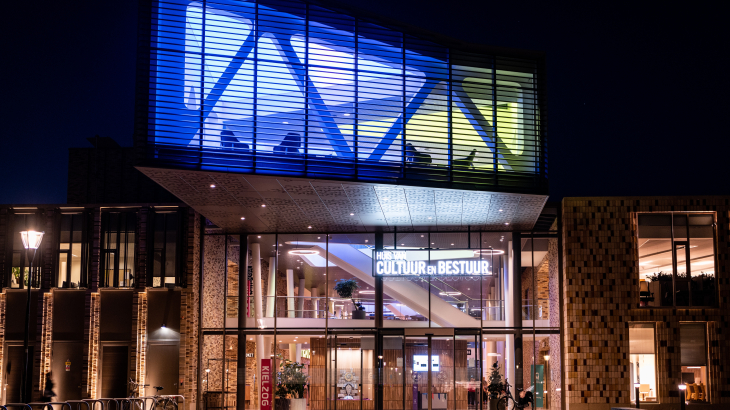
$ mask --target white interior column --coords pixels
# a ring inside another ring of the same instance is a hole
[[[302,361],[302,345],[301,343],[297,343],[296,345],[295,356],[295,361],[301,363]]]
[[[512,303],[514,299],[516,289],[513,289],[513,284],[510,279],[513,268],[513,242],[509,240],[508,247],[509,251],[508,266],[504,270],[505,298],[504,302],[506,314],[506,319],[505,324],[507,328],[514,328],[517,316]],[[515,338],[514,334],[506,334],[505,357],[505,376],[511,384],[512,397],[516,397],[514,385],[516,372],[515,365]]]
[[[299,280],[297,304],[297,317],[302,318],[304,317],[305,285],[305,278],[300,278]]]
[[[268,287],[267,292],[266,313],[266,317],[274,318],[275,306],[275,295],[276,273],[276,257],[270,257],[269,260]]]
[[[291,343],[290,342],[288,351],[289,353],[289,360],[295,362],[297,361],[296,358],[297,347],[296,344]]]
[[[287,277],[287,313],[286,317],[293,318],[295,317],[295,313],[296,306],[295,308],[294,286],[294,282],[293,269],[286,269]]]
[[[254,303],[254,316],[257,328],[263,328],[264,326],[262,311],[262,287],[261,268],[260,247],[260,243],[252,243],[251,245],[253,277]],[[256,384],[260,383],[261,377],[261,359],[269,357],[265,349],[265,343],[264,336],[258,334],[256,337]]]
[[[312,302],[314,312],[313,313],[313,318],[319,318],[319,301],[318,296],[319,298],[318,287],[315,287],[311,288],[311,295],[313,303]]]

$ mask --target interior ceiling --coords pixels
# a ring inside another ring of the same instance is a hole
[[[547,199],[545,195],[534,195],[417,187],[354,182],[345,182],[297,178],[139,167],[139,170],[220,227],[232,232],[306,232],[310,230],[334,232],[372,232],[377,229],[405,231],[423,230],[429,231],[480,230],[529,230],[533,228]]]

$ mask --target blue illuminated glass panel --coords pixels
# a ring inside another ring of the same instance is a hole
[[[421,39],[308,4],[294,1],[209,1],[167,0],[154,2],[150,43],[150,85],[147,138],[149,162],[167,166],[251,173],[453,186],[494,187],[534,190],[541,187],[547,174],[544,142],[541,129],[537,84],[538,61],[456,51]]]

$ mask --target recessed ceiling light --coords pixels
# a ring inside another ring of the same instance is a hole
[[[355,214],[354,213],[350,213],[350,216],[354,216]]]
[[[265,208],[266,206],[266,204],[263,204],[260,206]]]
[[[308,229],[312,229],[312,226],[310,225],[309,224]]]
[[[343,114],[346,116],[350,116],[350,114],[348,113]]]
[[[419,236],[422,237],[424,237],[424,235]]]
[[[503,209],[499,209],[499,212],[503,212]]]
[[[434,245],[434,243],[431,243],[431,245]]]
[[[366,238],[365,243],[368,243],[369,240],[368,241]]]
[[[241,220],[245,220],[245,217],[241,217]]]
[[[509,225],[508,221],[507,223],[506,221],[505,225]]]
[[[452,246],[454,246],[454,243],[449,244]]]
[[[404,243],[402,243],[401,246],[404,246]]]
[[[217,186],[214,184],[210,184],[210,188],[214,188]]]
[[[260,234],[258,237],[257,235],[257,238],[261,238]]]

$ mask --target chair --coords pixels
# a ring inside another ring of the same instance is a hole
[[[645,280],[641,280],[640,283],[640,301],[644,305],[648,304],[648,302],[653,302],[654,300],[653,293],[650,292],[648,286],[649,282]]]
[[[697,385],[699,391],[698,392],[698,400],[703,401],[707,401],[707,398],[706,385],[704,385],[701,381],[698,386]]]
[[[640,394],[643,394],[643,396],[642,400],[645,401],[646,399],[646,395],[649,393],[650,389],[650,385],[648,384],[640,384],[639,390]]]
[[[693,383],[688,385],[687,384],[687,388],[689,393],[689,400],[696,400],[698,391],[697,390],[697,385]]]

